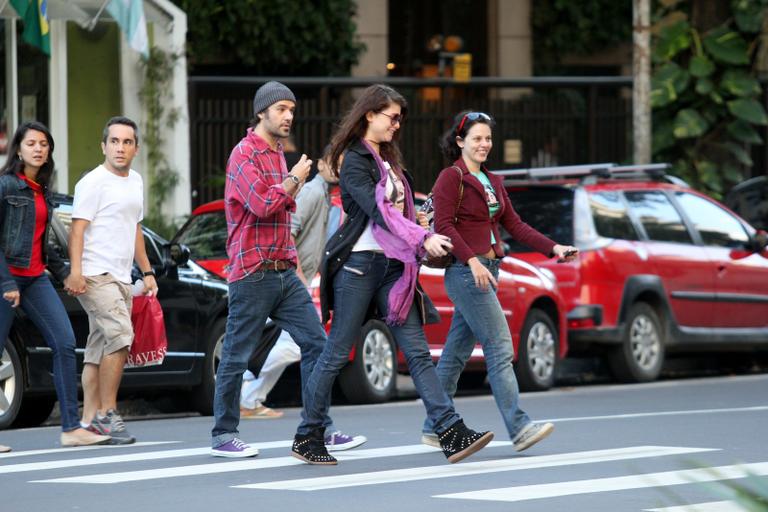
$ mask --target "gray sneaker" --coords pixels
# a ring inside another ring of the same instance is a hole
[[[105,435],[109,435],[113,439],[108,443],[114,445],[133,444],[137,439],[129,433],[122,418],[114,409],[109,409],[106,416],[100,416],[97,414],[92,423],[96,430]]]
[[[523,428],[515,437],[512,441],[516,451],[522,451],[532,446],[538,442],[549,436],[554,429],[554,425],[548,422],[543,424],[537,423],[530,423]]]

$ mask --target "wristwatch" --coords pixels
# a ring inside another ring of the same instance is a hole
[[[289,177],[293,182],[293,183],[297,185],[297,186],[300,185],[301,181],[297,176],[290,174],[289,173]]]
[[[142,276],[146,277],[147,276],[151,276],[156,277],[156,275],[154,271],[152,270],[148,270],[150,271],[142,272]]]

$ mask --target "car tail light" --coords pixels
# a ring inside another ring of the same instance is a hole
[[[568,321],[568,328],[571,329],[587,328],[596,326],[595,320],[592,318],[582,318],[580,319],[573,319]]]

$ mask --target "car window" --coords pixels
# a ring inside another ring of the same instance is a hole
[[[572,190],[560,188],[525,188],[509,190],[509,196],[512,204],[522,220],[551,239],[563,244],[573,244],[573,235],[574,194]],[[502,230],[502,239],[511,246],[511,252],[530,252],[530,248],[513,240],[506,231]]]
[[[680,215],[663,192],[655,191],[633,191],[625,192],[625,196],[635,214],[642,224],[650,240],[663,242],[692,243],[692,239],[684,224]]]
[[[598,234],[603,237],[628,240],[638,240],[639,237],[628,215],[627,209],[619,192],[611,191],[589,193],[589,202],[596,229]]]
[[[225,214],[222,210],[203,214],[193,217],[178,237],[177,241],[188,246],[190,250],[190,258],[203,260],[210,259],[227,259],[226,249],[227,229]]]
[[[159,265],[163,262],[160,254],[154,242],[151,237],[144,233],[144,240],[145,248],[149,261],[152,266]]]
[[[725,247],[742,247],[750,240],[740,221],[725,210],[709,200],[693,194],[684,192],[677,192],[675,196],[678,202],[701,236],[704,244]]]

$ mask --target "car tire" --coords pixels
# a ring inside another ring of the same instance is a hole
[[[53,410],[56,400],[56,396],[24,396],[22,402],[20,410],[13,423],[13,428],[22,428],[37,427],[49,418]]]
[[[515,371],[520,389],[524,391],[546,391],[553,387],[555,382],[557,363],[558,334],[554,322],[545,312],[539,309],[531,309],[528,314],[522,327],[518,349],[518,357],[515,367]]]
[[[202,378],[200,384],[193,389],[192,394],[192,402],[195,409],[202,415],[212,415],[216,382],[216,373],[221,356],[222,347],[226,330],[226,319],[222,318],[215,323],[210,333],[212,333],[206,346],[206,354],[204,360],[202,371]]]
[[[360,337],[356,343],[355,358],[343,368],[339,375],[339,384],[347,400],[352,403],[377,403],[386,402],[396,394],[397,367],[397,349],[391,333],[383,322],[376,320],[370,320],[363,326]]]
[[[625,329],[622,338],[621,346],[614,349],[609,358],[609,365],[612,373],[617,380],[625,382],[648,382],[657,379],[661,371],[665,355],[665,342],[662,324],[656,311],[648,304],[644,302],[637,302],[631,306],[627,316]]]
[[[0,396],[0,429],[5,429],[10,427],[14,422],[19,414],[23,398],[23,370],[21,360],[18,354],[15,346],[10,340],[6,340],[3,352],[0,356]]]

